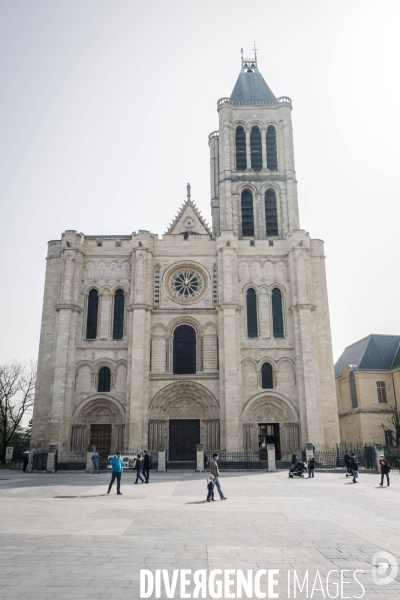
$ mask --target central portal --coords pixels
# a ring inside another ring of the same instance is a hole
[[[196,458],[196,445],[200,443],[200,420],[190,419],[186,420],[169,420],[169,461],[194,461]]]

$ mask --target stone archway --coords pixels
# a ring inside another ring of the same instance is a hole
[[[169,449],[170,445],[170,425],[173,421],[177,426],[185,422],[194,424],[199,423],[199,442],[204,444],[205,450],[209,451],[219,448],[220,442],[219,433],[220,429],[219,414],[219,405],[213,394],[205,387],[194,382],[175,382],[160,390],[151,403],[149,409],[149,450],[157,451],[160,444]]]
[[[89,443],[95,445],[102,455],[110,454],[116,450],[124,451],[124,437],[125,417],[124,410],[118,401],[112,398],[96,397],[84,401],[76,410],[73,416],[73,422],[71,436],[71,453],[86,452]]]
[[[255,451],[259,451],[259,428],[263,425],[275,425],[274,436],[279,435],[280,452],[282,459],[290,459],[292,452],[298,453],[300,449],[299,421],[297,411],[291,402],[283,396],[276,394],[261,394],[249,400],[243,410],[243,423],[244,447]]]

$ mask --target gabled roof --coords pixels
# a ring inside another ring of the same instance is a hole
[[[179,234],[188,231],[194,234],[207,235],[211,235],[211,231],[207,223],[202,216],[198,208],[189,197],[183,204],[167,230],[164,234]],[[190,227],[187,226],[187,220],[191,218],[194,222],[194,225]]]
[[[276,98],[262,76],[258,69],[257,62],[257,55],[252,59],[244,59],[242,56],[242,69],[234,88],[230,97],[230,101],[267,101],[272,102],[276,101]]]
[[[389,370],[396,366],[400,366],[400,336],[392,335],[371,334],[346,348],[338,360],[335,365],[335,378],[342,376],[346,367],[351,365],[354,370]]]

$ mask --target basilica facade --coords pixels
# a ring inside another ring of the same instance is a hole
[[[49,444],[57,444],[60,462],[83,463],[89,443],[105,455],[117,449],[128,452],[165,445],[169,461],[192,460],[198,442],[207,450],[258,450],[267,442],[275,444],[277,458],[286,459],[310,441],[317,449],[330,448],[340,439],[332,353],[323,242],[300,229],[291,120],[292,103],[289,97],[275,97],[259,71],[256,57],[242,60],[241,71],[231,96],[218,100],[219,130],[209,135],[211,182],[211,229],[199,212],[187,188],[187,197],[163,237],[144,230],[121,236],[92,236],[67,229],[59,240],[49,242],[32,433],[32,449],[46,449]]]

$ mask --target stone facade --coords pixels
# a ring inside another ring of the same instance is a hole
[[[370,335],[345,349],[335,366],[340,431],[342,443],[355,445],[373,444],[396,445],[395,429],[390,420],[392,416],[392,407],[396,406],[400,397],[400,336],[392,335]]]
[[[334,379],[323,243],[299,227],[291,116],[292,105],[289,98],[262,101],[225,99],[218,101],[220,129],[210,135],[212,231],[207,225],[189,196],[164,236],[141,230],[125,236],[88,236],[68,229],[59,241],[49,241],[38,369],[38,379],[33,419],[32,444],[37,450],[55,442],[59,446],[59,462],[82,461],[96,424],[111,425],[111,448],[132,451],[148,446],[155,451],[159,444],[171,445],[169,421],[199,421],[200,440],[207,450],[259,449],[261,424],[279,424],[280,452],[284,459],[309,441],[319,448],[330,447],[340,440]],[[174,374],[174,334],[179,325],[192,326],[196,337],[196,373]],[[182,305],[172,293],[169,283],[173,268],[189,266],[203,275],[203,291],[193,302]],[[242,236],[241,192],[247,188],[253,194],[254,236]],[[264,197],[267,189],[276,191],[279,235],[267,235]],[[115,292],[123,289],[125,305],[123,339],[112,339]],[[244,128],[247,141],[247,170],[237,171],[235,159],[235,131],[239,123]],[[86,339],[89,291],[97,289],[99,300],[96,339]],[[258,336],[248,338],[246,296],[249,287],[256,292]],[[256,172],[252,168],[250,131],[255,124],[262,133],[262,169]],[[283,307],[283,337],[274,337],[272,295],[274,288],[280,289]],[[278,169],[267,169],[265,132],[271,123],[275,126]],[[110,392],[98,392],[98,373],[103,366],[111,370]],[[265,361],[273,367],[273,388],[263,389],[261,371]]]

